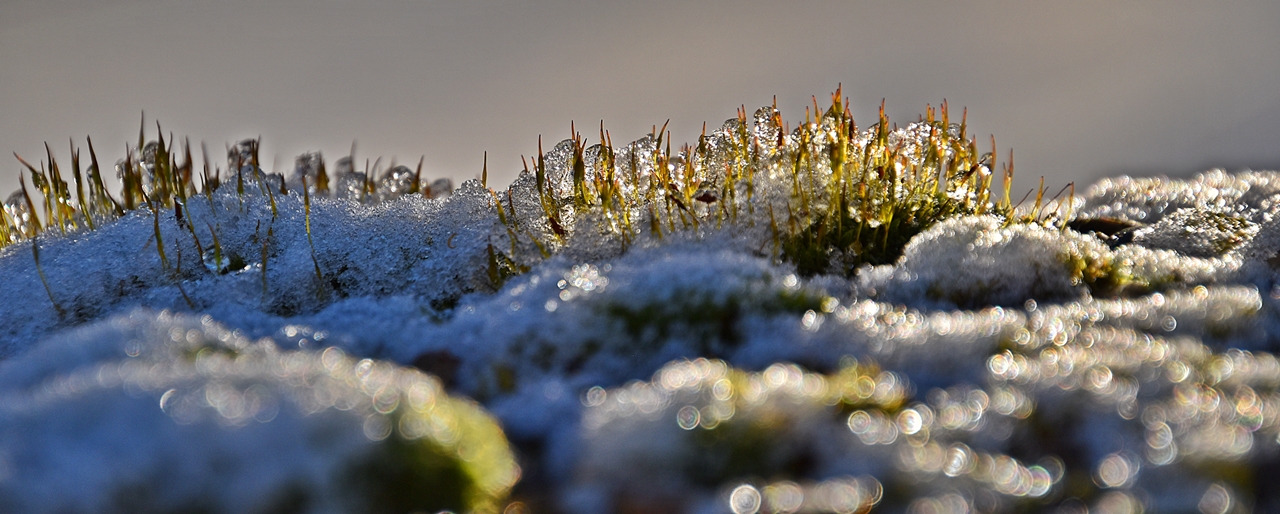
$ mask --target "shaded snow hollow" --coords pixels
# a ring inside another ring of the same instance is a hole
[[[471,180],[444,197],[395,196],[370,206],[347,198],[313,198],[309,216],[298,193],[269,199],[253,188],[238,196],[230,187],[189,200],[187,216],[138,210],[95,231],[39,238],[39,271],[28,243],[0,249],[0,275],[8,294],[0,318],[0,511],[180,510],[195,505],[213,512],[397,510],[423,507],[498,512],[510,501],[544,512],[851,512],[870,507],[891,512],[1016,511],[1082,504],[1105,512],[1275,510],[1280,499],[1258,482],[1280,461],[1280,364],[1274,355],[1279,327],[1280,174],[1210,172],[1188,181],[1120,178],[1101,181],[1073,205],[1077,220],[1108,220],[1122,231],[1053,228],[974,215],[947,219],[910,240],[898,262],[842,276],[801,277],[775,252],[764,211],[725,223],[620,242],[591,230],[600,219],[568,219],[572,232],[548,259],[531,259],[529,271],[495,282],[493,250],[513,247],[488,189]],[[509,188],[512,214],[530,220],[541,215],[527,174]],[[204,264],[215,236],[229,270]],[[785,195],[786,184],[760,183],[758,196]],[[156,222],[167,262],[156,251]],[[527,240],[516,254],[535,254]]]

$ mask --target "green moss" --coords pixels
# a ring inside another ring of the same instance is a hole
[[[821,375],[821,383],[826,387],[806,393],[807,397],[802,399],[773,399],[761,406],[754,406],[743,399],[753,380],[760,381],[760,375],[734,370],[727,372],[732,388],[731,401],[734,411],[740,413],[719,422],[690,431],[697,454],[686,462],[685,472],[693,481],[707,485],[720,485],[734,479],[753,477],[765,479],[791,479],[810,475],[817,456],[811,454],[816,448],[795,444],[796,433],[804,415],[788,404],[802,403],[814,410],[841,422],[853,411],[863,409],[894,413],[907,402],[909,391],[896,376],[884,373],[873,363],[861,363],[848,357],[841,369],[830,375]],[[899,384],[889,388],[885,384]]]
[[[420,511],[433,512],[447,510],[470,513],[472,496],[483,496],[476,491],[477,486],[468,474],[461,459],[427,440],[408,441],[393,436],[378,446],[366,460],[353,466],[340,481],[351,485],[355,494],[349,511],[373,514],[395,514]]]
[[[487,245],[487,252],[488,265],[486,270],[491,286],[495,291],[501,288],[504,283],[510,278],[524,273],[530,270],[528,266],[519,264],[507,255],[501,252],[495,252],[493,245]]]
[[[702,355],[716,355],[717,350],[738,345],[745,337],[740,331],[739,322],[748,315],[801,314],[809,310],[822,311],[836,300],[818,291],[802,288],[788,288],[769,285],[768,280],[748,285],[735,294],[716,295],[696,290],[682,291],[670,300],[662,299],[644,303],[608,302],[598,307],[602,314],[620,323],[622,330],[635,345],[646,348],[664,343],[673,338],[696,342]]]
[[[945,102],[939,110],[929,107],[919,121],[900,129],[888,121],[882,104],[879,117],[869,129],[859,131],[839,90],[824,112],[816,104],[791,133],[775,106],[762,108],[750,120],[746,109],[714,134],[701,134],[696,144],[674,148],[665,127],[617,152],[603,126],[596,146],[575,131],[548,156],[540,150],[532,168],[537,184],[516,196],[492,193],[494,210],[511,243],[488,247],[485,271],[493,289],[564,247],[585,219],[623,250],[645,237],[660,241],[675,231],[697,231],[734,224],[769,228],[771,234],[760,252],[795,264],[802,276],[826,273],[849,274],[860,265],[893,263],[909,239],[945,217],[967,213],[1010,213],[1007,189],[1003,203],[990,202],[994,144],[990,154],[981,154],[964,121],[952,124]],[[31,219],[20,224],[9,211],[0,222],[0,247],[28,240],[50,230],[65,232],[95,229],[133,209],[151,209],[158,237],[160,209],[180,208],[195,194],[210,195],[224,180],[209,173],[195,174],[190,146],[165,140],[157,125],[158,138],[147,142],[145,129],[120,166],[123,184],[118,203],[104,188],[91,142],[86,195],[77,150],[72,151],[73,194],[47,147],[48,167],[25,164],[45,209],[38,211],[29,194],[23,197]],[[268,186],[256,156],[258,141],[246,141],[237,156],[235,186],[239,195],[262,193],[270,202],[275,216],[275,188]],[[319,297],[326,299],[330,290],[342,297],[338,270],[322,270],[312,250]],[[243,267],[244,258],[220,255],[215,233],[212,271],[223,274]],[[305,225],[311,245],[309,186],[304,182]],[[1012,174],[1012,162],[1005,169],[1006,189]],[[157,239],[157,252],[165,260],[163,243]],[[516,201],[526,202],[530,208],[517,211]],[[326,180],[320,160],[318,180]],[[317,182],[317,192],[328,186]]]
[[[504,434],[495,421],[471,401],[438,396],[428,408],[416,409],[402,405],[389,419],[396,427],[389,438],[375,444],[373,451],[344,471],[338,482],[352,485],[349,507],[351,512],[387,513],[452,511],[474,513],[497,513],[520,473]]]
[[[814,222],[798,233],[785,236],[782,243],[782,257],[795,264],[798,272],[806,276],[827,273],[851,274],[857,267],[865,264],[876,265],[891,264],[896,261],[911,238],[940,221],[953,216],[974,213],[973,207],[939,195],[897,203],[891,207],[888,223],[880,224],[858,216],[851,216],[849,208],[836,209],[832,216]]]
[[[765,478],[776,478],[806,476],[814,457],[803,452],[796,453],[776,452],[774,447],[786,444],[790,420],[783,417],[770,417],[766,416],[740,420],[728,420],[709,430],[695,430],[691,434],[695,444],[696,458],[687,460],[684,472],[693,482],[707,486],[717,486],[736,478],[758,477]]]
[[[774,256],[793,263],[803,276],[825,273],[851,274],[859,265],[893,263],[909,239],[941,220],[955,215],[992,213],[1007,216],[1012,212],[1007,189],[1013,174],[1012,160],[1004,169],[1005,200],[997,205],[990,202],[994,145],[990,154],[980,153],[964,122],[952,124],[945,104],[937,110],[930,107],[920,121],[901,129],[891,125],[882,108],[876,125],[859,131],[837,90],[827,111],[813,110],[789,135],[776,108],[766,107],[756,112],[750,129],[745,109],[713,135],[702,134],[696,146],[686,145],[673,153],[669,135],[662,129],[616,153],[606,133],[601,133],[601,148],[584,164],[583,138],[576,133],[548,157],[539,152],[535,167],[540,209],[522,214],[537,219],[519,219],[513,207],[509,215],[496,200],[495,207],[512,241],[552,241],[553,247],[572,238],[564,219],[597,220],[598,232],[627,245],[645,235],[661,241],[670,232],[693,231],[735,223],[758,225],[767,222]],[[548,169],[572,169],[572,190],[557,191]],[[539,235],[520,231],[530,226],[550,227]]]
[[[751,373],[731,368],[704,377],[699,388],[714,393],[682,408],[697,408],[700,412],[695,425],[680,433],[688,439],[689,454],[678,461],[678,472],[692,481],[707,486],[719,486],[739,480],[752,478],[768,480],[813,477],[826,441],[805,439],[813,434],[814,424],[844,424],[853,411],[876,411],[891,417],[905,405],[911,394],[911,387],[897,375],[883,371],[873,363],[846,358],[837,372],[827,375],[809,373],[793,365],[776,364],[760,373]],[[726,380],[730,387],[722,389]]]
[[[1206,232],[1214,235],[1212,246],[1219,256],[1238,247],[1251,239],[1253,233],[1256,229],[1253,224],[1243,217],[1220,212],[1204,211],[1197,216],[1190,218],[1186,229]]]
[[[675,304],[665,303],[656,303],[633,306],[618,304],[608,304],[602,309],[606,315],[621,322],[624,330],[633,341],[666,341],[673,336],[704,342],[704,346],[711,346],[714,341],[735,345],[742,339],[737,329],[737,323],[742,314],[742,304],[736,299],[717,301],[707,298],[685,298]]]
[[[111,493],[111,497],[102,508],[101,512],[107,513],[132,514],[217,514],[211,504],[198,502],[182,505],[166,505],[152,485],[145,483],[128,483],[118,487]],[[264,514],[278,512],[264,510]]]

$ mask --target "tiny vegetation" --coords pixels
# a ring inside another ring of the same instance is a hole
[[[893,263],[913,236],[948,216],[993,213],[1013,222],[1038,219],[1043,189],[1036,196],[1036,208],[1016,219],[1008,191],[1013,173],[1012,152],[1003,169],[1004,199],[992,201],[995,140],[988,152],[980,151],[977,139],[969,134],[965,112],[956,123],[946,102],[902,128],[889,121],[881,104],[878,119],[860,130],[838,89],[825,110],[816,101],[794,128],[785,122],[774,104],[749,113],[744,107],[720,128],[674,150],[666,126],[622,148],[614,148],[610,134],[600,126],[598,143],[590,145],[578,131],[548,152],[540,151],[506,192],[489,189],[500,230],[486,249],[487,275],[494,288],[565,247],[576,236],[597,238],[621,252],[633,244],[651,244],[670,237],[697,237],[712,229],[730,227],[754,234],[760,254],[793,263],[801,275],[834,274],[851,276],[859,266]],[[154,223],[154,247],[164,268],[176,266],[178,260],[167,254],[160,227],[169,212],[194,242],[207,269],[220,274],[244,267],[245,257],[224,252],[215,226],[199,227],[190,221],[187,203],[203,194],[211,203],[214,190],[231,185],[240,197],[255,190],[271,201],[274,224],[276,195],[301,194],[317,284],[327,284],[315,252],[311,222],[312,198],[323,195],[371,203],[405,194],[439,195],[436,184],[424,184],[420,171],[394,165],[379,176],[377,163],[357,173],[354,154],[340,159],[332,181],[319,154],[299,156],[300,191],[291,191],[282,175],[261,169],[256,139],[228,147],[228,178],[204,156],[204,168],[197,172],[189,142],[166,139],[157,122],[158,138],[147,142],[145,131],[114,167],[121,189],[114,195],[109,192],[95,148],[88,139],[89,163],[83,170],[79,150],[72,142],[70,181],[46,144],[46,160],[34,165],[18,156],[25,171],[20,189],[6,200],[0,220],[0,248],[44,236],[93,230],[133,210],[147,209]],[[481,180],[488,187],[487,161]]]
[[[922,119],[901,128],[889,122],[881,105],[879,117],[869,128],[859,129],[838,90],[827,109],[806,109],[804,122],[791,129],[774,105],[761,108],[749,119],[745,108],[716,131],[700,135],[696,145],[685,145],[674,151],[666,126],[618,150],[602,127],[599,144],[588,146],[579,132],[544,153],[540,147],[532,166],[505,194],[493,193],[501,223],[506,227],[510,249],[507,256],[490,252],[491,274],[496,281],[554,252],[582,230],[592,231],[614,241],[622,249],[645,239],[660,240],[677,233],[700,233],[706,228],[733,225],[765,229],[768,241],[761,251],[790,262],[805,276],[828,273],[850,275],[862,264],[892,264],[910,238],[944,218],[966,214],[996,214],[1013,221],[1014,208],[1008,194],[1013,172],[1012,155],[1003,170],[1005,188],[1003,201],[992,202],[994,138],[990,152],[980,152],[975,138],[969,136],[965,114],[955,124],[945,102],[938,108],[928,107]],[[532,208],[519,197],[530,188],[536,201]],[[1021,217],[1036,220],[1043,193],[1037,195],[1037,208]]]

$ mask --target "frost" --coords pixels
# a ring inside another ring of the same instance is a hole
[[[1180,254],[1195,257],[1215,257],[1225,254],[1251,239],[1259,230],[1255,224],[1239,216],[1223,213],[1191,208],[1182,208],[1164,217],[1158,222],[1149,227],[1137,230],[1133,235],[1133,242],[1149,248],[1174,250]]]
[[[429,488],[454,499],[389,511],[455,509],[499,512],[517,474],[509,443],[523,459],[510,510],[715,512],[1016,511],[1066,507],[1069,496],[1087,499],[1089,509],[1183,511],[1273,501],[1253,485],[1272,462],[1280,429],[1280,366],[1274,354],[1280,332],[1280,173],[1210,171],[1189,180],[1115,178],[1102,181],[1073,203],[1039,216],[991,201],[987,194],[994,163],[960,143],[963,128],[937,119],[856,129],[834,108],[788,130],[772,106],[736,117],[679,152],[658,132],[614,149],[575,138],[558,143],[506,188],[429,179],[408,166],[361,169],[345,156],[327,170],[319,154],[300,155],[287,178],[262,172],[253,140],[232,146],[220,187],[169,204],[147,203],[143,193],[163,188],[160,144],[144,145],[122,168],[142,167],[132,210],[83,214],[48,192],[67,215],[30,240],[39,212],[19,193],[5,203],[0,256],[0,276],[9,299],[0,315],[0,511],[166,510],[198,505],[225,512],[261,510],[351,511],[383,501],[422,499],[395,481],[464,472],[472,485]]]
[[[1105,246],[1095,239],[1075,236],[1037,225],[1015,225],[1004,228],[1002,220],[988,216],[948,220],[919,235],[906,248],[890,279],[879,288],[884,296],[904,303],[919,299],[939,300],[964,307],[987,305],[1017,306],[1028,300],[1050,301],[1077,298],[1085,294],[1083,279],[1074,261],[1081,261],[1105,252]]]
[[[209,512],[242,512],[278,509],[400,511],[411,509],[495,512],[519,473],[499,427],[474,404],[447,396],[432,377],[386,363],[351,358],[338,351],[281,351],[268,341],[250,342],[206,319],[138,311],[129,316],[71,332],[0,366],[0,452],[7,468],[21,471],[0,476],[0,506],[9,511],[175,511],[197,505]],[[418,481],[419,488],[395,489],[404,480]]]
[[[1134,178],[1126,176],[1104,179],[1089,188],[1085,195],[1085,201],[1079,212],[1079,217],[1114,217],[1147,223],[1156,223],[1166,215],[1183,208],[1197,208],[1223,212],[1235,211],[1246,215],[1249,220],[1256,223],[1270,217],[1275,211],[1280,193],[1280,181],[1275,172],[1244,172],[1233,175],[1217,169],[1199,174],[1191,180],[1174,180],[1162,177],[1148,178]]]

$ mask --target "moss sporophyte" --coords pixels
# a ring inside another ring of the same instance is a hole
[[[574,236],[600,237],[622,251],[638,242],[660,241],[675,234],[697,237],[709,230],[735,227],[764,236],[759,252],[794,264],[801,275],[829,274],[852,275],[860,265],[892,263],[912,237],[943,219],[964,214],[995,214],[1013,222],[1014,207],[1009,198],[1013,155],[1003,169],[1004,199],[991,201],[995,146],[983,153],[968,132],[966,112],[954,123],[946,102],[903,128],[889,121],[881,104],[876,122],[860,130],[838,89],[824,111],[814,102],[793,130],[773,104],[750,113],[743,107],[717,130],[700,134],[695,144],[674,148],[666,125],[619,149],[601,124],[598,143],[589,145],[577,130],[546,153],[543,148],[506,192],[489,189],[500,230],[487,246],[485,272],[494,288],[565,247]],[[211,173],[207,150],[202,174],[195,174],[190,144],[177,151],[173,136],[147,141],[142,129],[138,141],[114,167],[122,185],[116,197],[108,194],[91,140],[88,173],[81,173],[78,150],[72,152],[73,195],[50,149],[38,167],[20,159],[35,187],[34,196],[25,186],[7,200],[0,226],[0,247],[31,240],[51,231],[61,234],[93,230],[136,209],[152,210],[155,250],[165,267],[170,265],[161,225],[172,218],[193,240],[214,273],[226,273],[227,259],[213,225],[203,246],[190,211],[186,205],[202,194],[213,205],[213,192],[224,184],[221,168]],[[237,197],[259,193],[269,199],[274,222],[277,195],[301,194],[318,293],[328,290],[322,264],[315,255],[311,208],[315,196],[331,196],[368,203],[407,194],[434,195],[423,183],[420,172],[396,165],[376,180],[377,165],[356,173],[354,153],[338,162],[338,188],[332,191],[322,156],[310,153],[298,159],[301,183],[287,188],[284,176],[261,169],[256,139],[228,147],[228,166]],[[488,188],[487,158],[481,187]],[[43,201],[38,211],[33,196]]]

